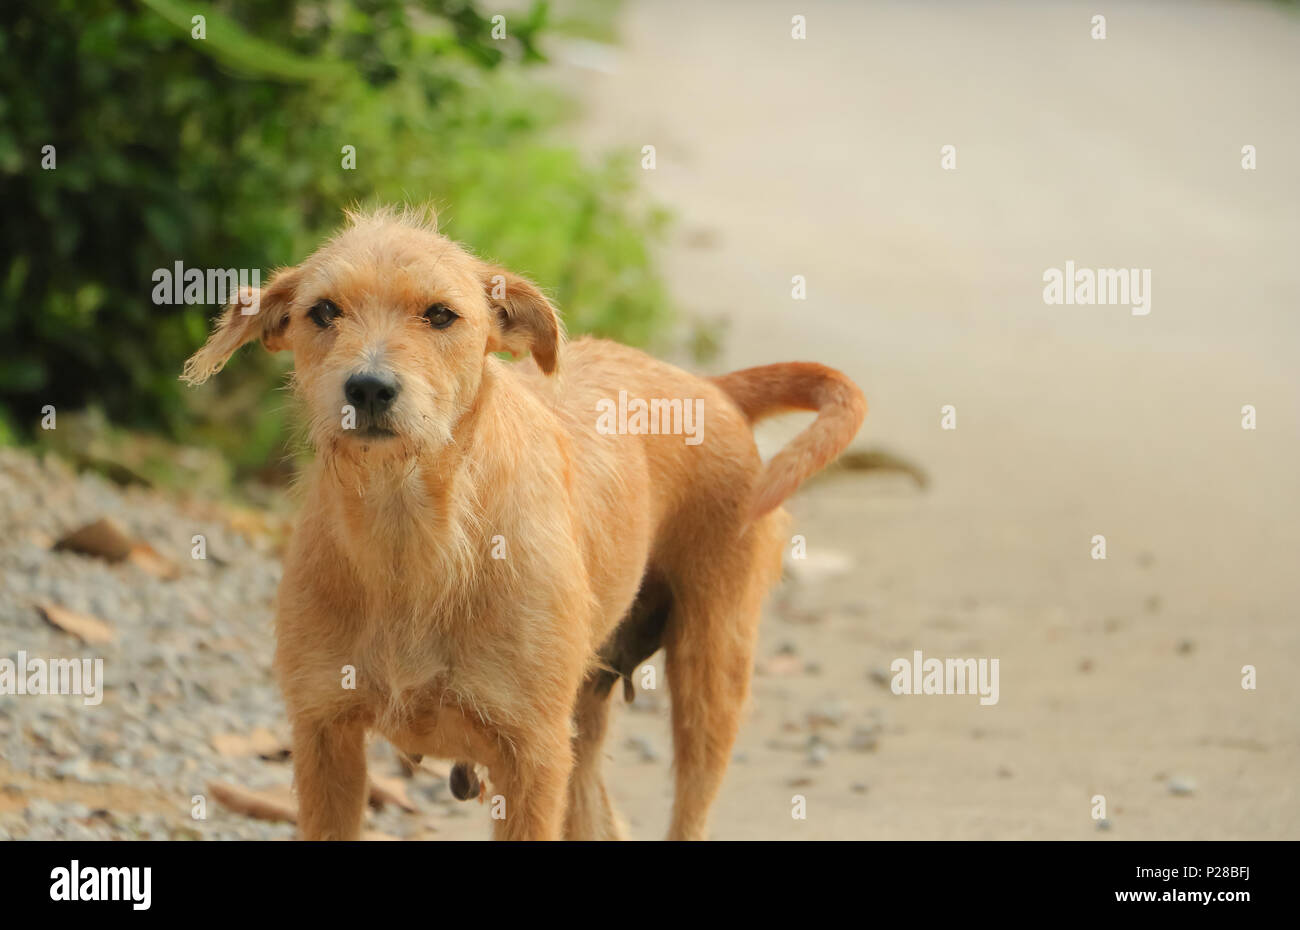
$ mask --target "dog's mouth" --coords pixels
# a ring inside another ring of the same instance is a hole
[[[357,431],[358,438],[370,441],[396,438],[398,434],[393,430],[387,427],[376,425],[369,425]]]

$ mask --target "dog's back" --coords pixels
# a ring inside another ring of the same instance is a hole
[[[605,340],[585,338],[566,344],[558,377],[544,377],[532,364],[527,382],[562,419],[575,446],[590,455],[593,478],[614,466],[600,451],[635,446],[657,480],[644,490],[651,495],[657,525],[673,509],[690,505],[692,497],[748,499],[748,517],[757,518],[779,506],[809,476],[822,468],[845,448],[860,427],[867,409],[862,392],[841,372],[813,362],[778,363],[733,372],[714,378],[702,378],[627,346]],[[818,419],[762,468],[752,434],[752,424],[767,417],[794,410],[819,412]],[[637,486],[640,469],[620,455],[622,476]]]
[[[776,509],[805,479],[841,452],[858,429],[866,412],[862,393],[840,372],[812,363],[784,363],[739,371],[711,379],[703,378],[628,346],[588,337],[565,345],[557,376],[545,376],[529,363],[517,366],[525,382],[560,420],[571,444],[572,487],[581,489],[571,504],[581,515],[588,566],[596,595],[607,604],[627,599],[633,590],[628,580],[640,579],[640,602],[662,604],[674,575],[673,564],[684,552],[697,553],[699,540],[716,539],[723,546]],[[753,439],[752,423],[787,410],[816,410],[820,417],[764,466]],[[636,652],[645,651],[651,640],[638,631]],[[645,606],[621,616],[662,614]],[[784,522],[779,514],[765,526]]]

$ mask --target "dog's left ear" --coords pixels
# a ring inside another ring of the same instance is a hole
[[[553,374],[558,364],[558,351],[563,338],[562,328],[557,312],[538,287],[526,279],[499,267],[484,265],[479,274],[493,314],[492,328],[487,347],[489,352],[505,351],[517,357],[529,351],[540,369],[547,374]]]
[[[290,307],[300,276],[299,268],[287,268],[275,273],[266,288],[242,288],[216,323],[207,341],[186,363],[181,379],[191,384],[201,383],[220,370],[239,347],[254,339],[260,339],[269,351],[278,351],[289,348],[286,336]]]

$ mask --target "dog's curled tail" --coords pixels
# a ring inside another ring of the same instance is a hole
[[[794,362],[767,365],[735,371],[712,379],[736,404],[752,424],[768,416],[794,410],[817,411],[817,419],[768,461],[755,486],[751,517],[756,519],[773,510],[794,492],[804,480],[822,468],[842,452],[860,428],[867,411],[866,399],[860,389],[842,372],[816,363]]]

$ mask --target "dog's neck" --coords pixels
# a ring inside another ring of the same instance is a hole
[[[482,522],[483,508],[476,489],[494,486],[493,476],[483,474],[485,464],[477,454],[481,429],[498,424],[498,393],[504,388],[488,365],[475,401],[453,428],[451,441],[436,449],[399,447],[392,453],[379,455],[334,453],[319,459],[307,495],[332,512],[333,543],[346,553],[362,577],[400,583],[404,566],[412,559],[443,561],[447,580],[465,572]]]

